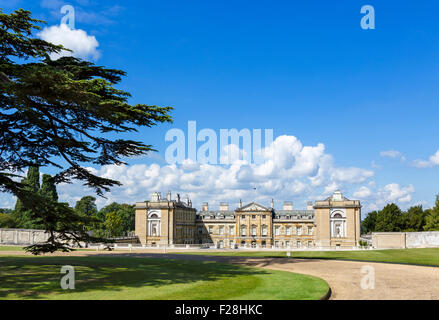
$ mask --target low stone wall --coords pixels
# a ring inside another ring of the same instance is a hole
[[[428,232],[386,232],[372,233],[372,247],[378,249],[390,249],[413,248],[420,248],[439,247],[439,231],[432,231]]]
[[[407,232],[406,235],[406,247],[409,248],[422,248],[435,247],[439,247],[439,231],[431,231],[429,232]]]
[[[22,229],[12,229],[0,228],[0,244],[26,245],[30,245],[33,244],[47,241],[49,234],[46,234],[44,230]]]
[[[391,249],[396,249],[405,248],[406,239],[405,234],[406,233],[398,232],[381,232],[379,233],[372,233],[372,247],[374,248]]]

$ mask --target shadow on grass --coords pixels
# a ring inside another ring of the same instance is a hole
[[[16,297],[22,299],[37,299],[48,294],[61,294],[67,292],[60,287],[60,280],[65,274],[60,274],[61,266],[70,265],[75,267],[75,292],[90,292],[96,290],[112,291],[116,292],[126,288],[152,287],[151,289],[166,285],[191,283],[198,281],[214,281],[222,279],[261,274],[268,274],[263,270],[207,261],[174,260],[166,259],[140,259],[130,256],[105,256],[73,257],[0,257],[0,298]]]
[[[312,262],[312,259],[292,257],[272,256],[239,256],[205,255],[199,254],[195,255],[187,254],[179,254],[171,253],[167,254],[159,253],[116,253],[112,256],[121,258],[126,257],[132,258],[165,259],[179,260],[188,261],[211,262],[239,264],[244,264],[251,267],[263,267],[268,266],[274,263],[281,264],[289,264],[297,262],[297,258],[301,263],[306,262]],[[313,260],[325,260],[320,258],[316,258]],[[104,257],[109,255],[102,255]],[[93,255],[96,256],[101,256],[99,255]]]
[[[207,257],[216,257],[215,261],[224,261],[231,262],[238,259],[247,259],[250,261],[261,261],[261,266],[269,264],[275,261],[277,264],[294,263],[300,261],[301,263],[309,261],[344,261],[351,262],[374,263],[380,263],[402,265],[420,266],[438,268],[439,266],[439,248],[431,248],[427,249],[415,249],[393,250],[365,252],[360,253],[356,252],[336,255],[330,256],[331,252],[319,254],[312,256],[306,254],[294,253],[289,257],[285,254],[261,255],[255,254],[244,255],[246,254],[232,255],[222,254],[214,255],[199,255],[207,259]],[[423,250],[421,251],[414,251],[416,250]],[[178,255],[184,255],[179,253]]]

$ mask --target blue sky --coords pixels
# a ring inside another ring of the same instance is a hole
[[[257,198],[266,205],[272,196],[280,201],[293,199],[300,208],[308,200],[324,196],[332,189],[339,188],[349,197],[362,199],[366,211],[390,202],[396,202],[404,208],[420,203],[427,207],[432,206],[438,189],[439,158],[432,157],[439,149],[438,138],[439,28],[437,22],[438,2],[424,1],[402,3],[398,1],[172,1],[106,1],[80,0],[0,1],[0,6],[7,12],[22,7],[32,11],[35,17],[46,20],[49,26],[58,25],[62,16],[60,9],[65,3],[75,7],[75,27],[97,38],[99,55],[96,64],[123,69],[129,74],[119,86],[133,94],[130,102],[174,106],[174,123],[141,130],[134,138],[155,145],[159,152],[156,157],[131,159],[129,169],[141,174],[153,168],[166,175],[166,164],[161,158],[169,145],[163,137],[170,128],[186,129],[188,120],[196,120],[199,129],[244,128],[273,128],[275,136],[295,136],[302,146],[316,147],[320,143],[324,145],[324,154],[332,156],[334,164],[326,175],[334,178],[311,186],[308,181],[324,166],[321,162],[301,176],[290,176],[288,181],[298,181],[292,186],[287,180],[278,178],[276,187],[249,179],[234,186],[224,186],[229,191],[216,198],[219,187],[207,186],[207,199],[202,199],[198,188],[184,187],[174,181],[167,184],[156,182],[146,183],[143,189],[124,187],[108,196],[115,200],[131,199],[144,200],[154,188],[173,188],[194,198],[195,202],[225,200],[237,202],[237,195],[250,197],[251,184],[262,183]],[[367,3],[375,8],[376,30],[362,30],[360,8]],[[79,186],[60,186],[66,201],[72,202],[80,196],[92,192]],[[362,172],[356,176],[336,180],[338,168],[356,168]],[[102,174],[118,177],[112,170],[95,168]],[[0,199],[0,205],[10,205],[11,201],[4,194]],[[53,172],[51,168],[43,168],[43,172]],[[208,173],[217,170],[209,167]]]

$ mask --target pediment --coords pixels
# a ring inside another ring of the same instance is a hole
[[[260,211],[270,211],[272,210],[268,208],[259,204],[253,202],[245,206],[240,209],[236,210],[239,211],[245,212]]]

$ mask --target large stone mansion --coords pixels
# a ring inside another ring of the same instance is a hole
[[[136,203],[136,234],[139,238],[142,245],[153,246],[169,246],[193,244],[206,244],[220,248],[235,248],[239,247],[268,248],[276,247],[283,248],[303,248],[308,247],[333,248],[342,247],[349,248],[356,247],[360,239],[360,226],[361,208],[360,201],[347,199],[340,191],[336,191],[333,195],[324,200],[308,203],[306,210],[294,210],[292,202],[285,202],[281,211],[275,209],[273,199],[269,208],[255,202],[245,205],[240,201],[236,209],[230,210],[228,203],[221,203],[218,210],[210,210],[208,203],[204,203],[200,212],[193,208],[189,198],[182,202],[179,195],[173,201],[170,191],[164,199],[159,192],[153,193],[149,201]]]

